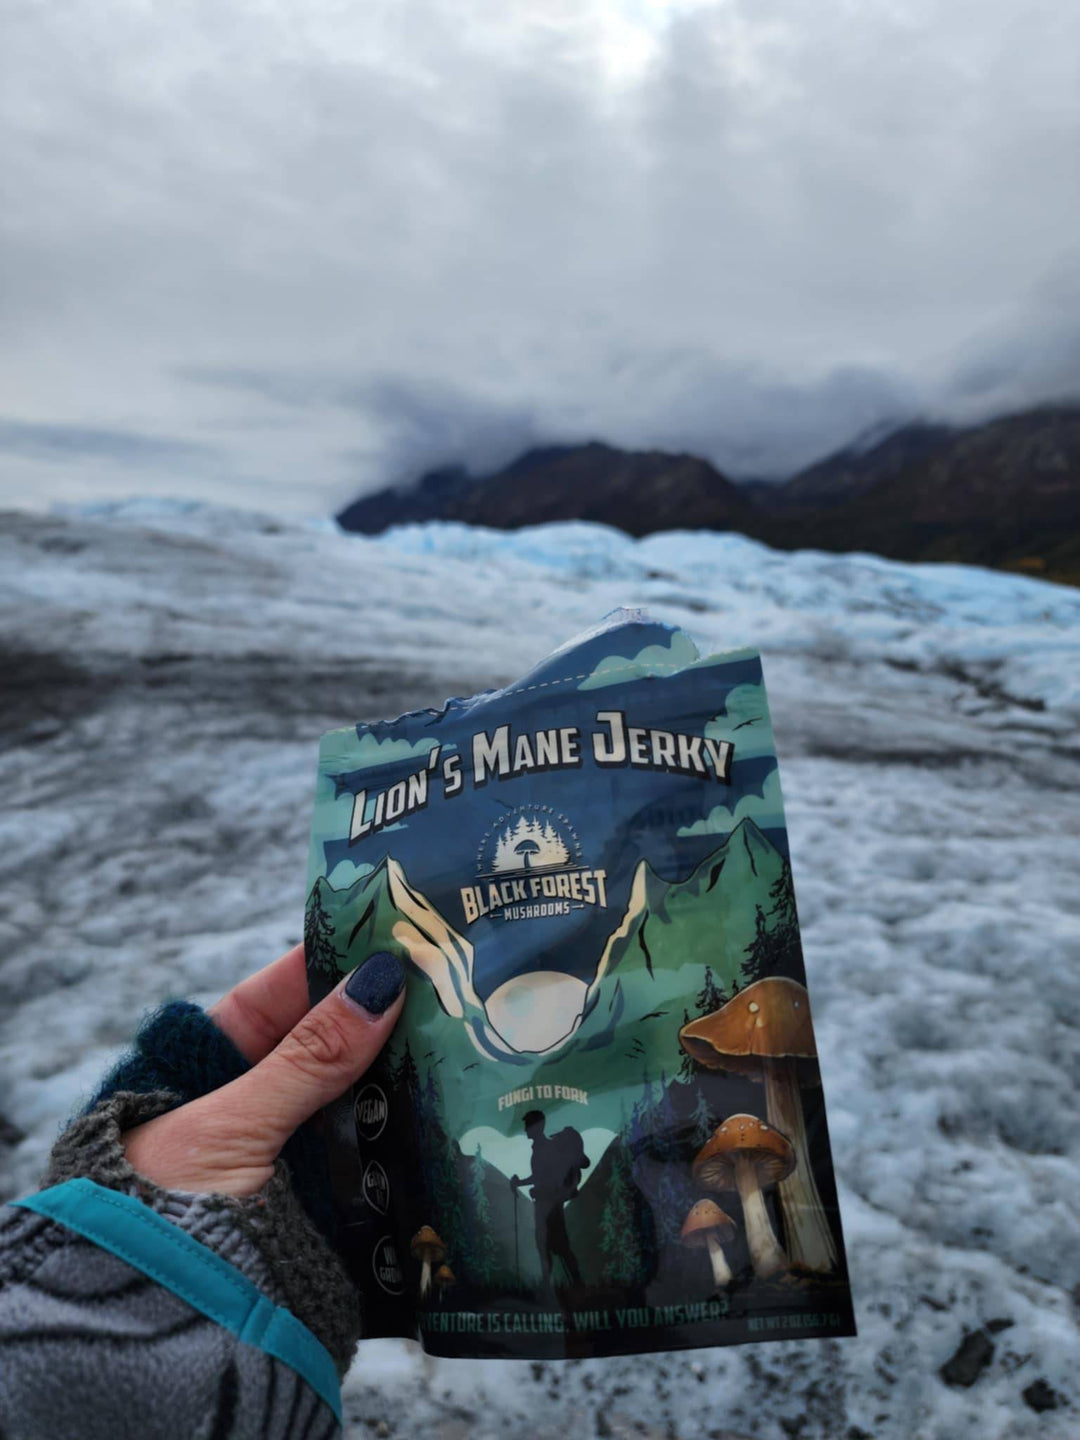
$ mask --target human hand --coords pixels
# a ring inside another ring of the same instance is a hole
[[[209,1015],[251,1064],[253,1069],[215,1091],[126,1132],[122,1138],[127,1160],[136,1171],[165,1189],[252,1196],[272,1177],[275,1159],[295,1129],[319,1109],[337,1097],[367,1070],[394,1028],[404,1004],[404,971],[399,959],[385,951],[372,955],[319,1004],[309,1009],[303,945],[298,946],[243,981],[209,1010]]]

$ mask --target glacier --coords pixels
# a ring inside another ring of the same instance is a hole
[[[172,995],[206,1003],[300,938],[318,737],[325,730],[501,685],[619,604],[684,627],[705,651],[758,645],[766,670],[857,1317],[859,1337],[554,1364],[433,1360],[407,1342],[365,1341],[345,1386],[349,1432],[471,1437],[641,1436],[680,1440],[1075,1440],[1080,1433],[1080,1135],[1076,1100],[1080,1068],[1080,593],[1034,579],[957,566],[905,565],[867,555],[783,554],[733,534],[671,533],[636,541],[603,526],[564,523],[503,534],[452,524],[401,527],[375,539],[339,534],[332,525],[183,502],[137,500],[4,515],[0,535],[3,630],[0,850],[0,1193],[6,1199],[34,1187],[55,1132],[117,1055],[145,1009]]]

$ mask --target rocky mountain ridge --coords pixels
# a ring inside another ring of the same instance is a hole
[[[474,477],[458,465],[429,472],[410,490],[385,489],[348,505],[336,516],[343,529],[373,534],[397,524],[447,519],[501,530],[562,520],[592,520],[637,536],[668,530],[734,530],[780,549],[812,548],[838,552],[871,551],[893,559],[966,563],[1033,574],[1063,583],[1080,584],[1080,405],[1062,404],[1014,414],[963,429],[921,423],[902,426],[869,445],[856,443],[822,459],[781,483],[735,482],[699,456],[653,451],[628,452],[597,441],[532,449],[495,474]]]

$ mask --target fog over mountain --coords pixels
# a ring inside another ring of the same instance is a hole
[[[903,0],[889,7],[777,0],[540,0],[524,8],[470,0],[414,0],[392,7],[268,6],[249,0],[175,7],[77,3],[13,8],[6,17],[0,76],[2,139],[0,501],[24,507],[80,497],[158,493],[325,515],[358,495],[452,462],[489,474],[532,445],[586,442],[694,453],[731,476],[790,474],[883,422],[972,420],[1080,392],[1080,195],[1074,180],[1080,125],[1080,10],[1048,0]]]

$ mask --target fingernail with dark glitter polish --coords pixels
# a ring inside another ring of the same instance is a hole
[[[404,988],[405,972],[401,961],[391,952],[376,952],[367,958],[350,976],[345,985],[343,994],[373,1017],[381,1016],[393,1003]]]

